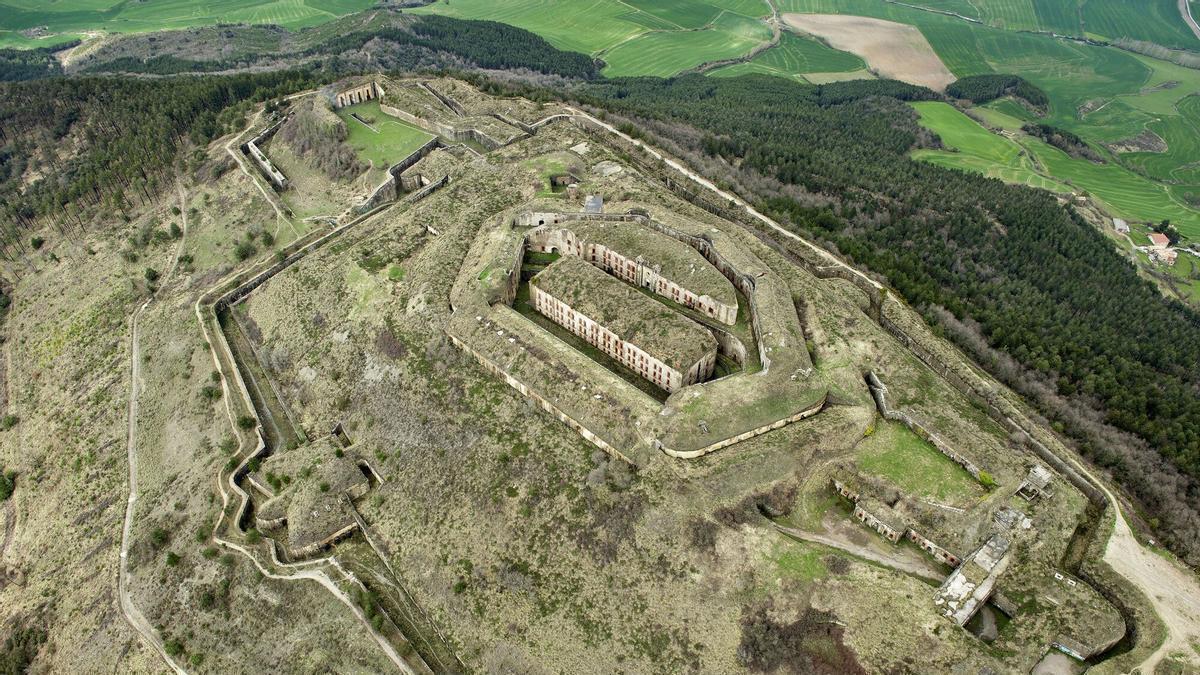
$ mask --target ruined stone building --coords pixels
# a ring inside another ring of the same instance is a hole
[[[717,341],[709,331],[623,284],[579,257],[565,255],[530,280],[530,302],[537,311],[573,333],[664,390],[671,392],[711,377],[716,359]]]
[[[732,325],[737,321],[738,302],[735,290],[724,276],[687,245],[629,222],[611,221],[575,220],[558,223],[554,214],[535,214],[540,227],[528,233],[527,244],[530,250],[578,256],[609,273],[635,286],[639,286],[724,324]]]

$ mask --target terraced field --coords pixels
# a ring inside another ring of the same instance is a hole
[[[913,104],[920,117],[919,123],[937,133],[945,146],[945,150],[919,150],[913,153],[913,158],[950,168],[976,172],[1008,182],[1022,184],[1059,192],[1070,192],[1070,187],[1052,178],[1039,174],[1020,144],[1013,140],[990,132],[949,104],[938,102],[922,102]]]
[[[761,21],[733,13],[720,13],[707,29],[692,31],[652,31],[624,42],[603,53],[602,57],[608,64],[602,73],[611,77],[643,75],[670,76],[708,61],[737,57],[748,52],[771,39],[771,30]]]

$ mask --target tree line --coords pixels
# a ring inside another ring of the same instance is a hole
[[[946,88],[946,94],[954,98],[965,99],[977,104],[985,103],[1006,96],[1013,96],[1023,99],[1035,107],[1044,108],[1050,101],[1044,91],[1019,76],[1006,74],[983,74],[960,78]]]

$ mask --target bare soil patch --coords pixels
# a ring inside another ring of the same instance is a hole
[[[921,32],[913,26],[883,20],[850,15],[804,14],[783,14],[784,21],[793,28],[820,38],[836,49],[850,52],[864,59],[873,71],[881,77],[895,79],[941,91],[956,79],[939,58]]]

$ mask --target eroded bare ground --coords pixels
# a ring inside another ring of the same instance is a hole
[[[815,278],[748,232],[667,193],[597,136],[556,122],[530,137],[479,159],[451,161],[451,183],[420,202],[392,207],[275,276],[243,304],[246,331],[304,438],[322,438],[336,421],[384,479],[355,502],[373,539],[356,535],[324,552],[384,596],[406,594],[437,630],[437,639],[469,670],[481,672],[728,672],[789,668],[798,672],[1031,670],[1059,632],[1084,625],[1103,632],[1116,612],[1084,588],[1069,587],[1052,577],[1085,506],[1084,496],[1059,479],[1055,498],[1030,505],[1008,497],[1034,459],[1001,429],[867,315],[868,297],[848,281]],[[606,194],[611,209],[640,208],[720,229],[784,278],[800,306],[816,367],[831,385],[831,403],[818,415],[692,462],[653,456],[635,471],[605,455],[452,347],[444,335],[449,287],[477,230],[496,217],[534,203],[567,211],[578,207],[546,192],[537,157],[573,153],[583,168],[582,189]],[[387,671],[398,667],[359,613],[313,580],[267,579],[247,555],[210,537],[223,507],[216,479],[246,459],[232,383],[218,373],[196,313],[197,299],[229,274],[259,260],[267,265],[287,234],[266,245],[261,231],[280,232],[275,212],[217,141],[199,175],[220,176],[190,185],[183,261],[141,317],[141,388],[136,423],[139,489],[129,560],[131,597],[170,650],[191,670],[221,672]],[[166,270],[178,241],[153,236],[131,256],[120,255],[143,226],[169,231],[175,194],[123,225],[96,227],[77,244],[56,240],[20,278],[9,323],[13,407],[22,422],[0,437],[0,458],[22,476],[6,524],[0,616],[40,621],[51,637],[37,665],[53,671],[160,671],[163,665],[120,618],[114,575],[125,494],[128,315],[147,296],[145,267]],[[865,556],[780,535],[763,513],[794,529],[839,536],[885,556],[896,551],[854,522],[827,486],[834,463],[855,460],[879,419],[862,377],[869,369],[885,380],[896,401],[987,467],[1000,489],[965,493],[962,542],[979,542],[996,507],[1013,504],[1027,511],[1036,534],[1003,589],[1021,608],[989,647],[953,625],[933,606],[930,582]],[[221,533],[269,562],[252,532]],[[239,264],[235,243],[255,240],[255,257]],[[422,639],[381,628],[394,645]],[[297,484],[309,478],[299,471],[274,480]]]

